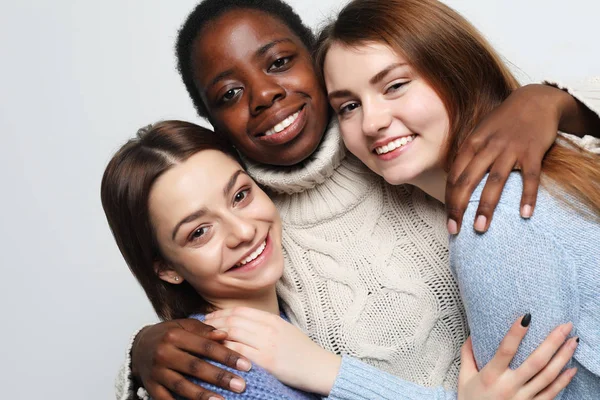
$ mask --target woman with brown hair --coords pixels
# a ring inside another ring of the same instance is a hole
[[[476,29],[451,8],[435,0],[355,0],[345,7],[334,22],[323,31],[318,41],[316,60],[322,70],[330,103],[338,118],[344,142],[349,150],[390,184],[411,184],[444,203],[449,166],[456,160],[458,150],[487,113],[507,98],[519,85],[501,59]],[[450,265],[458,281],[471,332],[476,360],[480,368],[489,362],[505,330],[516,315],[531,311],[535,316],[534,322],[513,363],[517,367],[555,325],[569,321],[573,323],[579,346],[572,363],[579,371],[573,382],[563,393],[563,399],[596,399],[600,392],[600,256],[596,240],[600,235],[600,155],[578,147],[563,137],[551,146],[542,166],[542,183],[534,219],[523,218],[514,209],[520,205],[522,178],[518,170],[510,174],[495,213],[493,226],[484,216],[478,216],[474,225],[486,234],[467,229],[450,239]],[[474,192],[465,215],[474,218],[481,207],[480,197],[484,189],[485,179]],[[502,180],[493,168],[486,178],[488,182]],[[501,162],[511,169],[516,164],[514,159],[507,157]]]
[[[258,364],[242,375],[249,384],[244,392],[233,394],[214,386],[208,388],[231,399],[274,400],[306,400],[329,394],[331,399],[344,398],[342,389],[351,390],[353,386],[341,381],[334,393],[332,387],[342,362],[341,357],[321,348],[290,323],[280,306],[275,284],[283,272],[282,223],[274,204],[245,171],[234,149],[219,136],[208,130],[184,121],[164,121],[141,130],[114,155],[104,173],[101,188],[102,204],[110,227],[125,261],[142,286],[159,317],[165,321],[181,315],[200,321],[210,320],[219,324],[218,313],[243,311],[242,315],[249,318],[256,316],[260,324],[236,327],[225,332],[213,331],[212,338],[233,340],[247,329],[259,338],[254,347],[274,338],[269,347],[275,351],[247,353]],[[548,398],[565,387],[573,375],[573,370],[559,373],[573,354],[572,340],[560,348],[566,336],[561,327],[555,330],[532,357],[516,372],[507,365],[527,330],[526,317],[513,325],[491,366],[477,373],[468,344],[464,350],[459,390],[465,399],[475,399],[501,391],[518,393],[518,398],[529,399],[541,392],[540,398]],[[375,384],[389,391],[382,382],[372,383],[357,374],[351,377],[361,385]],[[437,389],[416,388],[418,394],[444,394]],[[401,383],[401,379],[377,371],[379,378]],[[358,360],[345,357],[344,363],[370,368]],[[280,346],[282,340],[294,343],[294,347]],[[417,386],[403,383],[413,390]],[[543,369],[548,372],[533,376]],[[485,384],[486,389],[474,391]],[[513,379],[501,379],[508,375]]]

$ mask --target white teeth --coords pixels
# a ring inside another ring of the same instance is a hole
[[[245,259],[236,265],[241,266],[242,266],[252,261],[262,254],[266,246],[266,241],[265,241],[252,253]]]
[[[272,128],[265,132],[265,136],[269,136],[280,132],[291,125],[297,118],[300,112],[300,110],[295,113],[289,116],[282,121],[277,124]]]
[[[383,146],[375,148],[375,152],[379,155],[388,153],[394,150],[411,142],[415,137],[415,135],[410,135],[412,136],[408,136],[397,139]]]

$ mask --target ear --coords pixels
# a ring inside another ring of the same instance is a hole
[[[179,284],[183,283],[184,279],[173,269],[168,265],[167,265],[162,261],[155,261],[154,266],[155,271],[159,278],[164,281],[173,284]]]

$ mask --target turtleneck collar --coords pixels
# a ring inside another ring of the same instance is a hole
[[[294,194],[310,189],[323,182],[332,175],[345,156],[345,148],[339,130],[337,120],[333,118],[330,123],[319,146],[311,156],[301,163],[289,167],[260,164],[241,156],[250,175],[254,178],[256,182],[276,193]]]

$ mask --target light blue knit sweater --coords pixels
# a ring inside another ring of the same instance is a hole
[[[246,382],[246,390],[242,393],[234,393],[204,382],[200,382],[194,378],[190,378],[191,381],[205,388],[221,395],[226,399],[247,400],[278,400],[282,399],[289,400],[315,400],[320,398],[319,396],[294,389],[282,383],[266,370],[253,363],[252,370],[247,372],[239,371],[224,365],[208,360],[210,362],[243,378]],[[201,314],[197,314],[190,317],[204,322],[205,316]],[[287,320],[286,316],[282,314],[281,317]],[[177,397],[178,400],[184,400],[180,397]]]
[[[542,188],[539,192],[535,215],[527,221],[518,215],[523,181],[518,173],[513,173],[508,180],[489,231],[481,236],[465,224],[459,235],[450,239],[451,266],[457,278],[466,310],[473,340],[474,352],[479,366],[486,364],[494,355],[502,338],[516,319],[527,312],[532,313],[532,322],[512,366],[519,366],[556,325],[571,321],[575,326],[573,335],[580,336],[580,343],[570,366],[578,366],[578,372],[570,385],[557,397],[563,400],[600,400],[600,224],[585,217],[562,203]],[[384,399],[408,400],[429,399],[445,400],[456,399],[456,393],[437,388],[424,388],[383,373],[354,359],[345,357],[330,398],[342,400]],[[463,220],[473,222],[485,179],[474,192]]]

